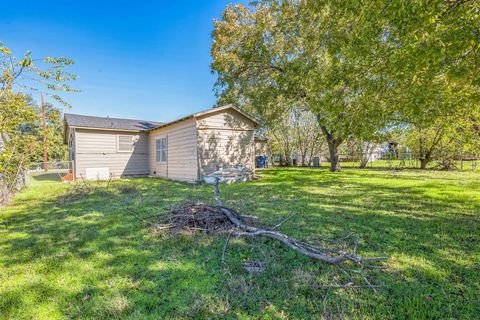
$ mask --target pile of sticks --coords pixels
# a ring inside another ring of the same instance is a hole
[[[171,232],[175,233],[181,230],[186,231],[195,231],[199,230],[209,232],[219,232],[228,230],[234,227],[233,223],[224,215],[221,213],[220,208],[199,202],[187,202],[180,206],[172,208],[168,217],[158,225],[157,229],[167,229]]]

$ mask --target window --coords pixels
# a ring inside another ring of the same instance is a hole
[[[119,135],[117,141],[117,151],[120,152],[132,152],[133,150],[133,136],[125,136]]]
[[[166,138],[157,139],[156,142],[156,161],[159,162],[166,162],[167,160],[167,138],[165,137]]]

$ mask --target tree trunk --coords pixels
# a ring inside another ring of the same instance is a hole
[[[340,172],[341,170],[339,161],[338,146],[342,143],[342,139],[338,138],[335,137],[333,133],[329,132],[329,130],[324,126],[319,126],[326,137],[327,142],[329,151],[330,169],[331,172]]]
[[[429,159],[427,158],[421,158],[420,161],[420,168],[423,170],[427,168],[427,164],[429,163]]]
[[[328,144],[329,153],[330,167],[330,171],[333,172],[340,172],[341,170],[339,159],[338,148],[339,144],[340,144],[338,140],[333,138],[330,138],[327,140]]]
[[[366,168],[367,165],[369,160],[368,156],[366,157],[365,158],[362,154],[360,162],[360,168],[362,169]]]

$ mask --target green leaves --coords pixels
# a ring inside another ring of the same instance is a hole
[[[80,92],[68,83],[78,78],[75,74],[67,70],[68,67],[74,64],[73,60],[62,57],[46,57],[42,59],[32,59],[32,55],[31,51],[27,51],[22,59],[18,60],[13,56],[8,48],[1,46],[0,51],[4,56],[0,55],[0,67],[1,71],[0,84],[0,97],[8,92],[12,91],[15,86],[22,92],[26,93],[31,92],[38,92],[39,90],[46,89],[48,95],[66,107],[71,106],[57,94],[49,93],[58,91],[69,92]],[[19,77],[24,74],[28,77]]]
[[[75,62],[73,60],[63,57],[59,57],[55,58],[53,57],[46,57],[42,60],[46,63],[52,64],[55,65],[64,65],[62,66],[73,65]]]
[[[226,7],[221,21],[215,21],[212,50],[212,71],[219,75],[215,88],[220,101],[228,100],[260,114],[271,123],[287,115],[293,108],[306,107],[316,115],[319,123],[327,133],[340,141],[352,136],[362,139],[371,139],[390,126],[401,125],[405,127],[434,127],[447,116],[449,122],[458,121],[480,107],[480,7],[477,1],[453,2],[438,0],[427,2],[418,0],[406,2],[398,0],[388,1],[294,1],[267,0],[254,2],[251,7],[235,6]]]

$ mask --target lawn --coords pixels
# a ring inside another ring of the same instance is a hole
[[[377,294],[368,288],[332,288],[327,286],[344,280],[336,268],[299,255],[270,240],[232,239],[226,258],[228,266],[220,264],[224,237],[203,234],[170,236],[152,232],[147,223],[167,214],[172,205],[192,198],[213,203],[210,186],[197,186],[158,179],[132,179],[99,184],[93,193],[72,195],[71,187],[44,176],[34,177],[30,188],[17,195],[12,203],[0,212],[0,319],[121,318],[137,319],[228,318],[237,319],[380,318],[384,319],[401,318],[460,319],[477,318],[480,313],[480,173],[367,170],[349,169],[337,174],[322,169],[268,169],[259,172],[261,179],[252,182],[221,186],[222,197],[226,205],[259,217],[265,225],[272,225],[293,212],[299,214],[280,228],[282,232],[300,238],[315,234],[337,237],[351,230],[361,239],[358,252],[366,256],[389,255],[385,269],[370,274],[371,280],[384,285]],[[246,273],[241,263],[248,260],[264,261],[266,268],[264,273]],[[127,193],[125,186],[138,187],[142,198]],[[125,210],[128,206],[136,208],[143,220]]]

